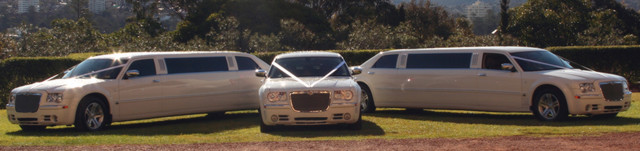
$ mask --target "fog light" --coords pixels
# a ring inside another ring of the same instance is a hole
[[[349,113],[345,113],[343,118],[346,120],[350,120],[351,119],[351,115]]]
[[[273,122],[277,122],[278,120],[278,116],[274,115],[271,116],[271,121]]]

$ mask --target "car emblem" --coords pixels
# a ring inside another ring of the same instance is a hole
[[[309,95],[313,95],[314,94],[313,91],[307,91],[305,92]]]

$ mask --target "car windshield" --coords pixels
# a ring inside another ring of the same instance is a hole
[[[122,68],[120,65],[124,64],[128,61],[125,59],[89,59],[82,62],[65,74],[62,78],[87,78],[91,77],[101,79],[115,79],[118,75]]]
[[[524,71],[535,71],[550,70],[554,70],[566,68],[572,69],[573,68],[568,62],[564,60],[552,53],[547,51],[529,51],[527,52],[521,52],[511,53],[511,54]]]
[[[298,77],[323,77],[336,68],[339,64],[343,62],[343,59],[338,57],[296,57],[294,58],[284,58],[276,60],[275,62],[290,72],[294,75]],[[271,66],[268,78],[278,78],[289,77],[289,76],[273,65]],[[350,76],[349,71],[346,64],[344,64],[338,68],[331,76]]]

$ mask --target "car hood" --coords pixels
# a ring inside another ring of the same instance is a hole
[[[571,80],[583,80],[587,81],[594,80],[600,81],[609,80],[615,80],[624,81],[626,80],[622,77],[617,75],[612,74],[593,71],[582,70],[574,69],[564,69],[560,70],[554,70],[546,72],[545,74],[548,75],[556,77],[563,78]]]
[[[269,79],[263,84],[263,88],[274,89],[322,89],[343,88],[352,88],[356,85],[354,80],[349,77],[329,77],[320,81],[321,77],[303,77],[299,79],[306,84],[306,85],[292,78],[281,78]],[[316,83],[315,86],[311,84]]]
[[[77,88],[96,83],[104,81],[105,80],[99,79],[83,79],[72,78],[68,79],[58,79],[46,81],[39,82],[27,85],[21,86],[12,90],[12,93],[31,92],[44,91],[48,91],[48,92],[52,91],[68,89]]]

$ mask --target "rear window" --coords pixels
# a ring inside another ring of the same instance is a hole
[[[396,66],[398,55],[396,54],[392,55],[387,55],[380,57],[377,61],[372,67],[373,68],[396,68]]]
[[[430,54],[409,54],[408,57],[407,64],[406,68],[470,68],[470,62],[472,54],[470,53],[432,53]]]
[[[207,72],[222,71],[228,71],[228,65],[225,57],[208,57],[186,58],[169,58],[165,59],[168,74],[187,73]]]
[[[236,61],[238,65],[238,70],[250,70],[261,69],[254,60],[248,57],[236,56]]]

